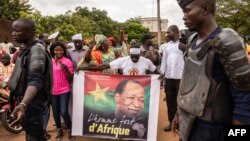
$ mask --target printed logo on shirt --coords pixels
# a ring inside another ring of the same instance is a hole
[[[139,74],[139,70],[135,68],[134,68],[132,69],[131,69],[127,72],[129,72],[129,75],[134,76],[134,75],[138,75]]]

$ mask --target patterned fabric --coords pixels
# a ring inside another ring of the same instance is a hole
[[[112,49],[108,49],[108,52],[107,53],[103,53],[99,50],[94,50],[91,52],[91,56],[92,56],[90,64],[98,65],[101,64],[108,64],[112,61],[115,60],[115,54],[113,50]],[[116,74],[116,71],[109,69],[105,69],[107,70],[103,70],[102,73],[109,74]]]
[[[14,66],[15,65],[11,63],[7,66],[4,66],[1,62],[0,65],[0,81],[6,81],[7,82],[9,77],[10,77],[13,71]]]
[[[4,66],[1,62],[0,64],[0,82],[5,81],[3,82],[7,82],[9,80],[9,76],[10,77],[14,67],[14,64],[10,63],[8,66]],[[8,98],[9,94],[9,90],[6,86],[6,88],[0,88],[0,94],[3,98],[4,97]],[[3,86],[8,84],[4,83],[1,83],[2,87],[5,87]]]
[[[98,49],[104,41],[107,41],[107,37],[106,36],[97,34],[96,36],[95,34],[96,47],[95,45],[94,50]]]
[[[124,42],[122,42],[122,46],[118,45],[119,46],[116,46],[115,50],[117,50],[117,52],[121,55],[118,57],[124,57],[129,55],[129,51],[127,50],[129,50],[127,44]]]

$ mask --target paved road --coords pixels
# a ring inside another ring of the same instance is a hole
[[[161,92],[160,101],[159,111],[158,126],[158,130],[157,141],[178,141],[178,137],[174,137],[172,133],[170,132],[165,132],[163,131],[164,127],[168,124],[167,118],[165,117],[167,117],[166,112],[167,114],[166,108],[166,104],[163,100],[164,95],[165,95],[162,90]],[[2,127],[1,122],[0,125],[0,141],[24,141],[24,132],[21,133],[16,135],[8,132]],[[55,127],[53,126],[53,122],[52,115],[48,126],[48,131],[52,136],[53,137],[49,140],[51,141],[55,141],[56,131]],[[76,141],[119,141],[117,140],[99,139],[83,137],[78,137],[77,136]],[[66,134],[63,140],[67,141],[67,137]]]

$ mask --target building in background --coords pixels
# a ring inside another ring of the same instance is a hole
[[[149,29],[151,33],[156,33],[158,32],[158,28],[157,17],[147,17],[143,18],[140,18],[138,19],[143,26]],[[168,27],[168,20],[166,19],[161,19],[161,28],[162,32],[166,32]]]
[[[157,17],[142,17],[137,19],[139,20],[139,21],[143,26],[144,27],[149,29],[150,33],[156,37],[153,41],[157,44],[157,40],[158,28],[158,24]],[[168,26],[168,19],[161,19],[161,23],[162,41],[163,43],[165,40],[165,36]]]

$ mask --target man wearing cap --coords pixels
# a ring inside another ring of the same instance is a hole
[[[74,44],[75,48],[71,51],[69,51],[69,55],[71,59],[73,62],[74,68],[76,68],[81,58],[85,58],[86,56],[87,50],[88,52],[88,47],[83,45],[82,34],[78,33],[80,34],[77,34],[73,36],[72,35],[72,40]]]
[[[108,64],[102,64],[94,66],[84,67],[79,67],[78,66],[77,71],[82,70],[102,70],[111,68],[112,69],[121,69],[123,73],[123,75],[145,75],[147,70],[148,70],[151,72],[160,73],[160,72],[152,62],[148,59],[144,57],[140,56],[140,49],[138,45],[132,45],[130,49],[130,56],[119,58],[113,61]]]
[[[141,39],[142,44],[140,48],[141,50],[141,56],[142,56],[149,59],[153,62],[153,64],[157,66],[158,64],[159,66],[160,57],[156,50],[153,48],[153,44],[152,39],[155,37],[149,34],[144,34]]]
[[[223,29],[217,26],[215,19],[216,0],[178,0],[179,5],[183,9],[184,15],[183,19],[186,26],[190,31],[196,31],[197,33],[190,37],[188,45],[189,47],[185,63],[181,82],[177,99],[179,108],[178,114],[173,122],[173,129],[175,133],[179,121],[180,136],[185,141],[224,141],[224,126],[228,124],[250,124],[250,65],[248,62],[243,43],[239,35],[234,30],[227,28]]]

